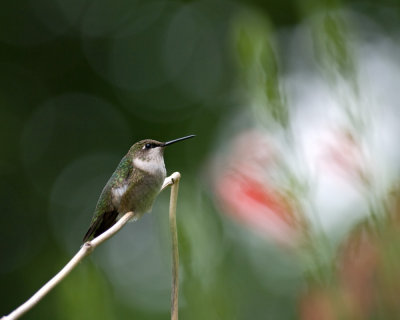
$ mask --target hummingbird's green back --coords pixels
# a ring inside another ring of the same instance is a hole
[[[96,236],[100,234],[106,230],[115,223],[116,219],[118,215],[118,210],[113,206],[112,201],[112,188],[120,186],[127,182],[128,178],[131,173],[133,168],[132,163],[129,159],[128,154],[122,158],[122,159],[114,172],[103,189],[96,205],[93,217],[89,229],[84,237],[83,242],[87,241]]]

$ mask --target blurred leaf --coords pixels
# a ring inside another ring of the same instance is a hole
[[[275,41],[272,26],[268,23],[268,19],[256,12],[252,11],[248,11],[244,13],[242,11],[233,21],[233,39],[237,55],[239,77],[247,92],[246,93],[245,103],[259,105],[268,110],[273,119],[284,127],[288,126],[288,110],[285,101],[280,82],[279,62],[277,57],[278,51]]]

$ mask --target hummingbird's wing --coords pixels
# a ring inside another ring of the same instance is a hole
[[[118,211],[113,204],[112,197],[112,189],[124,185],[128,181],[133,169],[132,163],[125,155],[104,188],[98,200],[92,220],[89,228],[83,239],[83,243],[99,235],[111,227],[117,221]]]
[[[118,211],[114,210],[113,211],[105,212],[98,218],[95,219],[91,224],[88,230],[83,239],[83,243],[94,238],[101,234],[105,231],[109,229],[112,225],[114,225],[117,220],[116,219],[118,215]]]

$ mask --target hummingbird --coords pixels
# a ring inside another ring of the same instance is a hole
[[[134,220],[138,219],[145,213],[151,211],[155,198],[159,193],[166,176],[166,170],[163,155],[165,147],[180,141],[195,137],[195,135],[190,135],[166,142],[160,142],[155,140],[149,139],[142,140],[132,145],[128,152],[122,159],[114,172],[103,189],[97,202],[92,220],[89,228],[83,239],[83,243],[95,237],[96,237],[108,229],[113,225],[126,213],[130,211],[135,213]]]

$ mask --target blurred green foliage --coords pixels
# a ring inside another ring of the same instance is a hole
[[[0,6],[0,226],[0,283],[3,294],[0,303],[0,314],[6,314],[23,302],[64,265],[78,249],[91,218],[98,195],[121,158],[133,143],[144,138],[167,140],[195,133],[196,139],[165,151],[167,172],[180,171],[182,175],[178,214],[181,273],[180,312],[182,319],[329,319],[324,317],[310,318],[307,307],[330,314],[312,294],[321,286],[318,297],[338,302],[333,293],[342,291],[335,268],[340,259],[335,255],[338,244],[346,240],[334,238],[332,247],[327,248],[324,235],[316,235],[317,243],[304,254],[282,249],[226,217],[214,202],[212,160],[234,135],[249,123],[256,127],[266,127],[268,131],[291,130],[290,113],[300,113],[298,106],[290,109],[283,79],[292,69],[304,75],[291,80],[310,87],[308,75],[316,70],[334,86],[338,77],[350,83],[360,111],[364,105],[357,86],[357,62],[352,52],[358,30],[362,30],[368,44],[370,27],[374,37],[383,41],[397,37],[399,30],[398,16],[400,7],[393,1],[303,1],[299,0],[269,1],[166,1],[23,0],[2,2]],[[167,319],[169,315],[170,271],[170,254],[167,219],[168,196],[165,192],[158,199],[152,214],[128,226],[85,261],[62,283],[30,312],[23,319]],[[398,285],[390,286],[391,279],[398,269],[398,231],[383,218],[384,237],[373,244],[382,252],[383,260],[380,265],[380,297],[375,300],[375,311],[367,315],[344,311],[345,319],[387,319],[400,314],[391,297],[398,295]],[[340,97],[351,118],[355,112],[348,94],[339,86],[331,90]],[[370,209],[392,214],[399,211],[384,208],[388,203],[375,194]],[[376,217],[374,228],[380,225]]]

